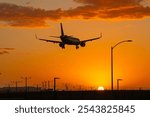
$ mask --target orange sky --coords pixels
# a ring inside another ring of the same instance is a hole
[[[89,0],[66,0],[65,3],[60,0],[36,0],[38,1],[29,0],[29,2],[17,0],[12,1],[8,0],[0,0],[0,39],[0,47],[3,48],[10,47],[16,50],[7,50],[9,53],[0,54],[0,72],[2,73],[0,76],[0,82],[1,86],[5,86],[12,81],[21,80],[20,76],[31,76],[32,78],[29,82],[30,85],[34,85],[39,84],[43,81],[50,80],[52,83],[53,77],[58,77],[62,78],[58,82],[60,89],[65,89],[64,84],[66,83],[77,86],[82,85],[86,87],[94,87],[103,86],[108,90],[110,87],[110,47],[116,44],[117,42],[128,39],[132,39],[133,43],[125,43],[115,48],[114,53],[114,83],[116,88],[116,79],[121,78],[124,80],[120,84],[122,89],[136,89],[140,87],[144,89],[150,89],[150,49],[149,45],[150,41],[149,39],[150,21],[149,17],[150,15],[149,1],[144,2],[144,0],[118,0],[118,2],[114,2],[114,0],[96,0],[91,1]],[[34,36],[35,32],[39,37],[51,39],[47,36],[54,35],[60,35],[60,22],[63,22],[65,34],[72,35],[81,39],[87,39],[99,36],[101,31],[103,34],[103,38],[96,41],[87,43],[85,48],[80,47],[77,51],[74,46],[66,46],[66,50],[62,50],[57,44],[48,43],[36,40]],[[18,85],[23,85],[23,81]]]

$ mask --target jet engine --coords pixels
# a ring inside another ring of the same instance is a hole
[[[85,47],[86,43],[85,45],[85,42],[81,42],[80,45],[81,47]]]

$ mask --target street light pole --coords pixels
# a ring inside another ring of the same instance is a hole
[[[111,89],[113,92],[113,47],[111,47]]]
[[[50,90],[50,81],[48,81],[48,90]]]
[[[56,80],[61,78],[54,78],[54,91],[56,91]]]
[[[28,79],[31,79],[31,77],[20,77],[25,80],[25,91],[27,94],[28,90]]]
[[[113,86],[114,88],[113,83],[113,78],[114,80],[113,76],[114,78],[114,73],[113,60],[113,52],[114,48],[122,43],[127,42],[132,42],[132,40],[125,40],[118,42],[116,45],[112,46],[111,47],[111,90],[113,91],[114,90]]]
[[[119,92],[119,82],[123,80],[121,79],[117,79],[117,89]]]
[[[18,90],[18,83],[22,82],[20,81],[13,81],[11,82],[15,84],[16,92],[17,94]]]

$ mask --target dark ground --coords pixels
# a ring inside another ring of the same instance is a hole
[[[128,90],[116,91],[112,91],[106,90],[108,91],[54,91],[46,91],[34,92],[30,92],[26,93],[22,92],[19,93],[11,92],[0,93],[0,99],[3,100],[150,100],[150,90]]]

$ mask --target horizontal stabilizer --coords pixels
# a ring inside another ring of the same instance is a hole
[[[60,36],[49,36],[55,38],[60,38]]]

